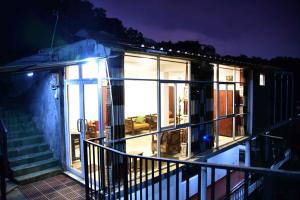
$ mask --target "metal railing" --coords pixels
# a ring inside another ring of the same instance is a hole
[[[8,132],[2,120],[0,118],[0,165],[1,191],[1,200],[5,200],[6,198],[6,180],[5,182],[6,177],[10,177],[11,174],[10,173],[8,161],[7,146],[7,134]]]
[[[232,199],[235,187],[232,177],[232,172],[238,172],[242,174],[242,178],[243,184],[236,191],[242,191],[242,197],[235,199],[248,199],[250,186],[253,182],[252,177],[262,177],[267,176],[282,177],[295,179],[300,181],[300,172],[279,170],[272,170],[264,168],[227,165],[202,162],[182,161],[171,159],[152,157],[147,157],[139,155],[130,155],[118,150],[110,148],[108,144],[104,144],[104,138],[84,140],[84,157],[85,181],[86,199],[179,199]],[[220,178],[226,178],[224,183],[219,182]],[[114,147],[121,147],[126,144],[119,144]]]

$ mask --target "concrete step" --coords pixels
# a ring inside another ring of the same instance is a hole
[[[25,146],[13,148],[9,148],[8,151],[8,157],[11,158],[26,155],[28,154],[42,152],[48,150],[48,145],[45,143],[41,143],[39,144],[27,145]]]
[[[40,132],[37,128],[33,127],[31,128],[25,128],[22,130],[9,131],[8,134],[8,140],[12,139],[16,139],[18,138],[31,136],[38,135],[42,135],[41,130]]]
[[[11,167],[15,167],[21,165],[28,164],[26,163],[31,163],[43,160],[52,158],[53,155],[51,151],[46,151],[42,152],[29,154],[23,156],[15,157],[11,159],[9,159],[9,162]]]
[[[12,139],[11,137],[8,141],[8,148],[15,147],[23,146],[33,144],[42,143],[44,140],[43,136],[40,134],[36,135],[30,136],[18,138]]]
[[[35,172],[35,173],[28,174],[21,176],[19,176],[14,178],[17,183],[20,184],[24,184],[37,181],[48,177],[51,177],[58,174],[62,173],[62,172],[61,168],[57,167],[52,167],[50,168]]]
[[[26,114],[25,112],[17,111],[3,111],[2,116],[5,121],[8,121],[16,119],[26,119],[31,115]]]
[[[7,122],[7,125],[15,123],[22,122],[30,121],[33,119],[29,116],[31,115],[17,115],[19,116],[7,117],[6,118],[4,117],[3,119],[6,124]]]
[[[22,165],[21,165],[14,167],[11,168],[15,177],[21,176],[24,175],[33,173],[39,171],[44,170],[49,168],[54,167],[58,165],[58,161],[52,158],[49,159],[40,161],[39,161]]]
[[[9,132],[14,131],[18,131],[26,129],[35,128],[37,127],[35,126],[34,122],[30,121],[27,122],[21,122],[9,125],[6,125],[7,128]]]

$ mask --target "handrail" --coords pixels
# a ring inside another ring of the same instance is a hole
[[[1,146],[0,150],[2,154],[3,158],[3,167],[5,174],[6,177],[8,178],[12,178],[12,173],[9,166],[8,155],[7,143],[7,139],[8,131],[2,119],[0,119],[0,142]]]
[[[262,134],[260,136],[268,138],[276,139],[280,140],[284,140],[284,138],[282,137],[270,135]]]
[[[6,183],[5,179],[8,174],[8,167],[7,148],[7,130],[2,120],[0,118],[0,146],[1,144],[0,151],[0,179],[1,185],[1,200],[6,200]]]
[[[275,170],[267,168],[259,167],[251,167],[241,166],[231,165],[227,164],[209,163],[198,161],[194,161],[178,160],[169,158],[141,156],[139,155],[133,155],[122,152],[118,150],[107,147],[97,143],[91,141],[98,140],[96,139],[101,140],[105,138],[103,137],[101,138],[95,138],[87,140],[85,141],[87,142],[112,152],[125,156],[129,156],[133,158],[142,158],[150,160],[166,162],[171,162],[181,164],[187,164],[200,165],[203,167],[215,168],[224,169],[224,170],[229,169],[239,171],[246,171],[255,173],[259,173],[267,175],[272,175],[295,176],[300,179],[300,171],[293,171],[281,170],[277,169]]]

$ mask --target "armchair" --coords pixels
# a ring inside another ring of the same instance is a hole
[[[161,134],[160,149],[161,153],[171,154],[175,154],[180,152],[180,130],[177,130],[173,131],[168,131],[164,132]],[[152,153],[154,154],[155,151],[157,151],[157,140],[153,134],[152,137]]]

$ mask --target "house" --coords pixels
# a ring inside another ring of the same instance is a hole
[[[41,50],[38,54],[20,59],[0,68],[1,115],[9,130],[8,150],[10,164],[16,180],[22,183],[64,170],[79,177],[84,178],[84,166],[83,141],[90,138],[105,137],[112,147],[133,155],[170,158],[181,160],[199,160],[207,162],[250,165],[250,154],[249,139],[253,136],[281,126],[289,122],[293,116],[293,74],[283,69],[209,56],[175,50],[107,42],[99,42],[91,38],[71,44],[51,49]],[[245,152],[245,160],[239,157],[241,151]]]

